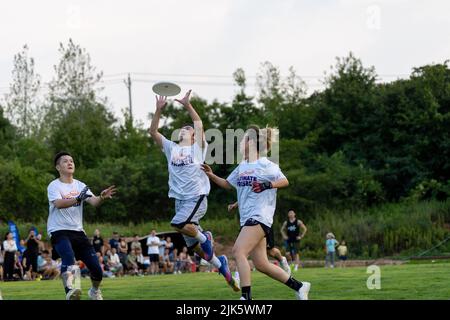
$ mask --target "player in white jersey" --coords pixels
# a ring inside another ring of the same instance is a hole
[[[183,105],[190,115],[193,125],[186,125],[181,128],[178,143],[169,140],[158,132],[159,121],[162,111],[166,104],[166,97],[156,96],[156,110],[151,123],[150,134],[157,145],[161,147],[168,161],[169,181],[169,197],[175,199],[175,215],[171,222],[172,227],[183,235],[189,249],[194,251],[217,268],[231,287],[236,291],[240,290],[238,283],[233,278],[229,269],[226,255],[216,257],[214,253],[211,232],[204,232],[199,224],[200,219],[206,214],[207,206],[207,196],[210,190],[210,183],[208,178],[201,168],[206,156],[207,144],[204,134],[202,121],[190,102],[190,96],[191,90],[189,90],[182,100],[175,100]]]
[[[241,229],[233,248],[233,254],[235,258],[239,274],[242,293],[241,300],[251,300],[251,270],[247,258],[250,256],[257,270],[285,284],[296,292],[297,299],[307,300],[310,287],[310,282],[299,282],[282,269],[269,262],[266,249],[267,247],[266,238],[269,234],[272,226],[276,203],[277,188],[287,187],[289,183],[278,166],[263,156],[270,150],[272,139],[272,129],[268,128],[260,129],[256,126],[251,126],[246,132],[240,146],[240,150],[243,155],[244,159],[233,171],[226,180],[214,174],[209,166],[205,164],[201,166],[209,178],[222,188],[229,189],[236,188],[239,207]]]
[[[76,264],[76,260],[82,260],[90,272],[92,286],[88,292],[89,297],[93,300],[103,300],[101,292],[99,287],[102,280],[103,273],[94,249],[83,228],[83,204],[86,202],[96,207],[102,204],[104,200],[111,198],[115,194],[116,188],[112,186],[102,191],[99,197],[94,195],[84,183],[78,180],[74,179],[75,164],[71,155],[66,152],[59,152],[54,159],[54,164],[59,174],[59,178],[52,181],[48,187],[49,215],[47,223],[47,230],[50,237],[52,246],[61,259],[61,276],[66,294],[66,300],[80,300],[81,290],[75,283],[76,278],[76,274],[79,269]]]

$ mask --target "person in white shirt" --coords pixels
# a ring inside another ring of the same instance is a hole
[[[160,258],[159,251],[160,241],[159,237],[156,236],[156,230],[152,230],[150,235],[147,239],[147,241],[148,253],[150,261],[150,274],[157,274],[159,270],[159,256]]]
[[[82,219],[83,215],[83,204],[86,202],[94,206],[98,206],[102,204],[104,200],[112,198],[116,190],[113,185],[101,192],[100,196],[95,196],[84,183],[78,180],[74,179],[75,165],[73,158],[68,152],[59,152],[54,159],[54,164],[59,174],[59,178],[52,181],[48,186],[49,215],[47,223],[47,229],[53,247],[62,260],[61,269],[61,278],[62,278],[67,300],[80,300],[81,289],[74,286],[74,273],[77,274],[79,269],[76,265],[76,259],[84,262],[90,272],[92,286],[88,292],[89,297],[94,300],[103,300],[99,287],[102,280],[103,271],[100,265],[93,246],[91,242],[84,231]]]
[[[272,143],[273,129],[269,128],[260,129],[256,126],[250,126],[246,132],[240,144],[240,150],[244,159],[232,172],[226,180],[216,176],[208,165],[204,164],[202,168],[211,180],[221,187],[227,189],[236,188],[239,207],[241,229],[233,248],[233,254],[236,260],[242,292],[241,300],[251,300],[251,269],[247,259],[250,255],[257,270],[285,284],[296,292],[297,299],[307,300],[310,286],[308,282],[300,282],[293,278],[284,270],[269,262],[266,249],[267,245],[266,239],[269,235],[272,227],[276,203],[276,197],[277,189],[286,187],[290,184],[278,166],[262,155],[269,153]]]
[[[181,100],[176,99],[186,110],[189,114],[193,123],[183,126],[180,131],[178,144],[169,140],[158,132],[159,120],[163,109],[166,105],[166,97],[156,96],[156,109],[151,124],[150,133],[154,141],[163,151],[168,161],[169,181],[169,198],[175,198],[175,215],[171,222],[172,227],[182,234],[189,249],[194,251],[201,257],[215,266],[224,277],[226,281],[234,291],[239,291],[239,285],[233,278],[228,266],[228,261],[225,255],[216,257],[213,248],[211,231],[204,232],[199,224],[202,217],[207,213],[207,196],[210,190],[210,183],[208,178],[201,168],[201,164],[205,162],[207,147],[201,119],[190,102],[190,89]]]
[[[13,280],[14,269],[15,261],[15,256],[18,249],[17,246],[16,242],[13,237],[13,235],[11,232],[7,232],[5,236],[5,239],[3,243],[4,257],[4,279],[5,281],[9,281]]]

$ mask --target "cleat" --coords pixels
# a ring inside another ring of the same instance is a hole
[[[292,271],[291,270],[291,269],[287,261],[286,257],[283,256],[281,261],[280,264],[283,270],[290,276]]]
[[[232,275],[230,270],[229,270],[227,257],[224,255],[218,257],[221,263],[221,267],[219,269],[219,273],[224,276],[224,277],[228,284],[235,292],[239,292],[240,291],[240,287],[238,281],[235,280]]]
[[[202,233],[207,237],[207,239],[204,243],[200,244],[202,250],[204,254],[204,257],[206,261],[210,261],[213,257],[214,254],[213,249],[212,241],[212,236],[211,232],[207,231]]]
[[[70,289],[68,293],[66,295],[66,300],[80,300],[81,294],[81,289],[75,288],[74,289]]]
[[[91,300],[103,300],[103,297],[100,289],[89,288],[88,295]]]
[[[296,293],[296,296],[298,300],[308,300],[308,295],[310,290],[311,284],[308,282],[302,282],[303,285],[302,286]]]

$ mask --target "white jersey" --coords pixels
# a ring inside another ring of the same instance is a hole
[[[196,142],[190,146],[180,146],[174,142],[162,137],[163,152],[165,153],[168,162],[169,180],[169,197],[181,200],[187,200],[202,195],[208,195],[210,190],[210,183],[209,179],[205,173],[201,168],[201,164],[203,164],[206,156],[207,146],[206,140],[203,150]]]
[[[265,225],[271,227],[273,223],[273,218],[276,206],[276,202],[277,188],[269,189],[262,192],[258,193],[252,191],[252,183],[256,181],[259,182],[272,182],[280,179],[285,178],[278,165],[272,162],[265,157],[263,157],[252,163],[244,161],[239,164],[228,177],[227,180],[237,191],[238,204],[240,216],[240,225],[243,226],[248,219],[252,218]]]
[[[47,223],[47,231],[49,235],[53,232],[60,230],[84,231],[82,222],[83,214],[83,203],[79,204],[77,203],[70,207],[60,209],[56,208],[53,202],[59,199],[71,199],[77,197],[86,185],[82,182],[75,179],[70,184],[61,182],[59,179],[54,179],[48,186],[49,215]],[[93,195],[89,189],[88,194]]]

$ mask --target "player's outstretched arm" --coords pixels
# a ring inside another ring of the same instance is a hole
[[[150,135],[151,135],[153,139],[159,147],[162,147],[162,135],[158,132],[159,122],[163,108],[167,105],[166,97],[160,96],[156,96],[156,110],[153,116],[150,128]]]
[[[204,149],[204,133],[202,120],[190,102],[190,95],[192,90],[189,90],[181,100],[177,99],[174,100],[176,101],[183,105],[184,107],[188,112],[194,125],[195,135],[195,137],[197,137],[196,141],[202,149],[203,147]]]
[[[103,201],[107,199],[111,199],[114,194],[115,194],[117,190],[114,185],[113,185],[102,191],[98,197],[96,196],[91,197],[85,201],[87,201],[87,202],[95,207],[96,207],[102,204]]]
[[[201,168],[206,174],[209,178],[209,179],[215,183],[220,187],[226,189],[232,189],[232,185],[225,179],[219,177],[214,174],[210,166],[206,164],[202,164],[201,167]]]

